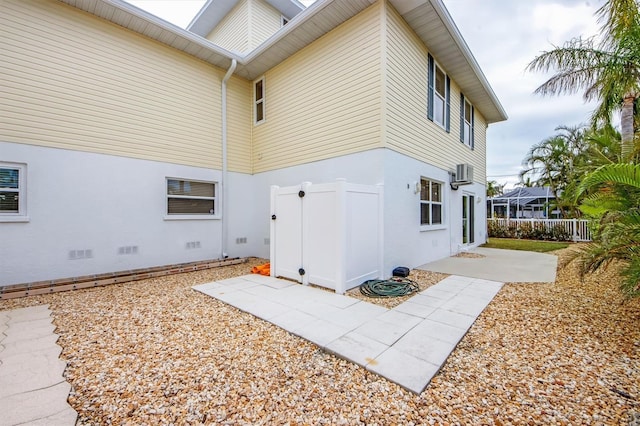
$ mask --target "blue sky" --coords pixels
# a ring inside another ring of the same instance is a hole
[[[556,126],[586,124],[595,105],[585,105],[580,94],[571,96],[543,97],[533,94],[534,89],[545,81],[548,75],[525,73],[525,66],[538,54],[575,37],[595,35],[600,27],[593,14],[603,4],[603,0],[443,0],[454,20],[509,116],[509,121],[490,125],[488,130],[487,165],[488,178],[510,187],[517,182],[522,160],[532,145],[554,134]],[[184,28],[203,5],[204,0],[127,0],[132,4]],[[307,5],[313,1],[302,1]]]

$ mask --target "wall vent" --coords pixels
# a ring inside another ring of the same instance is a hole
[[[247,242],[247,237],[240,237],[236,238],[236,244],[246,244]]]
[[[71,260],[88,259],[93,257],[92,250],[93,249],[77,249],[75,250],[70,250],[68,253],[68,259]]]
[[[138,254],[138,246],[123,246],[118,248],[118,255],[133,255]]]
[[[201,242],[199,241],[192,241],[186,243],[186,249],[197,249],[201,248]]]

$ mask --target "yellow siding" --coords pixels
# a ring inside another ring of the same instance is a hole
[[[220,22],[211,32],[206,38],[212,42],[230,51],[236,51],[244,54],[250,50],[249,41],[249,9],[251,0],[241,0]]]
[[[227,129],[228,151],[228,167],[230,171],[246,173],[251,173],[251,136],[252,111],[251,107],[252,103],[252,88],[251,83],[243,79],[236,77],[232,77],[227,84],[227,109],[228,125]]]
[[[308,46],[265,74],[265,123],[253,126],[254,160],[254,172],[261,172],[315,161],[381,147],[381,52],[380,3],[377,3]]]
[[[251,0],[250,23],[250,39],[249,41],[250,49],[254,49],[276,32],[281,28],[281,13],[263,0]]]
[[[475,150],[471,149],[459,141],[460,127],[460,89],[452,79],[450,95],[450,134],[427,118],[427,48],[409,27],[391,5],[387,5],[387,43],[386,130],[386,143],[389,148],[414,158],[437,166],[444,169],[454,170],[457,163],[471,163],[474,167],[474,181],[485,183],[486,165],[485,167],[486,128],[484,119],[476,110],[475,119]]]
[[[59,148],[79,150],[205,167],[221,168],[220,124],[221,120],[220,99],[222,71],[189,56],[68,6],[52,1],[6,0],[0,3],[0,76],[0,140]]]

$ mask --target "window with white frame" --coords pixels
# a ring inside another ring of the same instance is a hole
[[[13,163],[0,162],[0,221],[13,219],[18,217],[22,217],[26,216],[26,165]]]
[[[420,225],[441,225],[443,221],[442,183],[425,178],[421,178],[420,205]]]
[[[435,64],[434,108],[434,121],[442,126],[446,125],[445,124],[445,117],[446,95],[446,89],[445,91],[446,84],[445,75],[443,71]]]
[[[461,101],[460,106],[460,114],[461,118],[460,122],[461,126],[460,141],[466,145],[473,149],[474,147],[474,108],[472,104],[467,100],[462,93],[460,96]]]
[[[265,119],[265,83],[264,77],[254,82],[254,123],[257,124],[262,123]]]
[[[428,99],[427,112],[428,118],[442,127],[448,132],[450,131],[450,79],[440,66],[436,63],[434,58],[429,53],[428,58]]]
[[[216,184],[212,182],[208,182],[167,178],[167,215],[189,215],[212,216],[216,214]]]

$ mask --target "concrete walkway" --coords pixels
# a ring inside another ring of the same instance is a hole
[[[498,249],[479,247],[468,251],[471,253],[481,255],[481,258],[458,257],[454,256],[446,258],[417,267],[418,269],[477,278],[502,282],[555,282],[558,256],[548,254],[526,251]]]
[[[501,288],[503,283],[452,275],[391,310],[353,298],[279,279],[257,275],[248,275],[226,280],[195,286],[194,289],[272,323],[321,347],[384,377],[415,393],[421,393],[480,314]]]
[[[52,323],[51,312],[47,305],[4,311],[0,311],[0,425],[75,425],[77,414],[66,402],[71,388],[62,375],[67,364],[59,358],[62,348],[56,344],[59,335],[54,333],[55,327]]]

